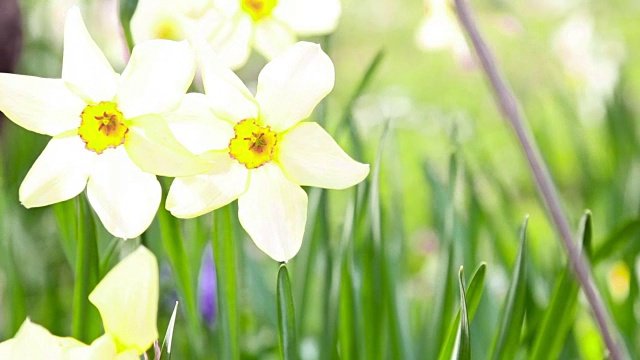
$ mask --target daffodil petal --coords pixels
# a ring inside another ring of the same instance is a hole
[[[119,76],[113,69],[103,53],[89,34],[77,6],[74,6],[68,10],[64,31],[64,45],[62,78],[72,91],[88,102],[111,101],[116,94]]]
[[[2,357],[2,359],[36,359],[61,360],[64,349],[84,345],[77,340],[70,338],[65,338],[54,336],[45,328],[26,319],[21,326],[17,333],[11,346],[12,355],[8,358]]]
[[[319,45],[307,42],[298,42],[287,50],[284,54],[278,56],[265,66],[259,75],[256,99],[260,105],[261,117],[262,121],[277,131],[285,131],[300,121],[308,117],[319,102],[333,89],[335,74],[334,66],[330,59],[322,50]]]
[[[97,154],[85,149],[85,143],[76,135],[68,137],[60,138],[52,138],[27,174],[19,189],[19,197],[22,204],[27,208],[44,206],[70,199],[74,197],[84,190],[89,176],[92,171]]]
[[[176,109],[193,80],[195,72],[195,56],[191,47],[187,41],[178,42],[159,39],[142,42],[133,49],[132,55],[127,66],[123,72],[120,85],[118,89],[117,100],[120,109],[127,119],[131,119],[141,115],[150,114],[158,114]]]
[[[87,104],[69,90],[61,79],[51,79],[4,73],[0,73],[0,111],[16,124],[26,129],[37,133],[54,136],[71,129],[77,128],[80,124],[80,115]]]
[[[288,48],[295,43],[296,37],[290,28],[281,22],[273,18],[265,18],[256,24],[254,46],[260,53],[268,59],[272,59],[278,55],[282,54]]]
[[[226,205],[236,199],[246,191],[249,177],[249,172],[246,167],[230,157],[227,151],[216,152],[218,160],[216,162],[217,166],[212,171],[195,176],[178,178],[174,180],[167,195],[166,208],[175,216],[181,218],[192,218],[209,212]]]
[[[287,261],[296,255],[301,246],[306,222],[308,198],[304,190],[286,178],[278,166],[274,164],[268,163],[259,168],[252,170],[250,176],[250,182],[247,192],[238,199],[239,209],[239,221],[257,246],[270,257],[277,261]]]
[[[118,354],[115,358],[115,360],[139,360],[140,358],[140,356],[133,350],[128,350]]]
[[[158,264],[155,256],[145,246],[140,246],[114,267],[98,284],[89,296],[89,301],[97,307],[101,315],[105,332],[113,337],[120,350],[134,350],[140,355],[149,348],[158,337],[157,326],[157,314],[159,294],[159,285]]]
[[[278,147],[278,161],[282,167],[285,174],[291,181],[304,186],[312,186],[333,189],[343,189],[354,185],[362,181],[369,174],[369,165],[360,163],[352,159],[319,124],[312,122],[305,122],[297,125],[283,135]]]
[[[13,359],[13,350],[16,340],[14,339],[10,339],[0,343],[0,359]]]
[[[109,149],[102,153],[97,160],[87,185],[87,192],[88,200],[107,230],[114,236],[126,239],[137,237],[149,227],[156,213],[161,200],[161,187],[155,176],[144,172],[133,163],[123,147]]]
[[[204,88],[213,112],[219,118],[230,122],[235,123],[248,118],[256,118],[258,115],[258,106],[251,93],[244,84],[229,68],[224,65],[208,44],[200,42],[198,45],[198,60],[202,74]]]
[[[91,345],[87,345],[72,347],[63,352],[62,360],[112,360],[116,357],[117,353],[116,345],[113,338],[108,334],[104,334],[104,335],[93,341]]]
[[[251,19],[248,15],[238,14],[238,16],[231,19],[227,19],[224,25],[219,27],[213,34],[209,41],[215,50],[224,66],[233,69],[237,69],[243,66],[248,59],[251,52],[251,42],[253,34],[253,23]]]
[[[340,0],[279,0],[278,5],[274,10],[274,16],[286,23],[299,35],[305,36],[320,35],[330,33],[336,29],[341,12]]]
[[[214,116],[209,105],[209,100],[205,95],[198,93],[188,93],[184,98],[179,108],[172,112],[163,114],[163,117],[178,141],[191,152],[195,154],[201,154],[210,150],[220,150],[228,147],[230,139],[234,137],[233,125]]]
[[[147,115],[133,119],[124,145],[131,160],[145,172],[163,176],[188,176],[202,173],[209,170],[211,166],[208,162],[198,157],[185,148],[174,136],[164,119],[157,115]]]

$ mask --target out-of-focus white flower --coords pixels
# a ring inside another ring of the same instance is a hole
[[[184,1],[162,0],[140,0],[137,10],[132,19],[132,33],[136,42],[156,38],[185,39],[205,39],[212,45],[226,66],[236,69],[242,66],[248,59],[252,46],[269,60],[283,51],[294,43],[297,35],[305,36],[327,34],[336,28],[341,11],[340,0],[190,0]]]
[[[427,51],[450,50],[458,61],[463,62],[467,62],[471,58],[471,54],[463,33],[459,25],[453,9],[453,4],[448,0],[425,0],[425,8],[426,16],[420,25],[416,34],[416,41],[420,49]]]
[[[613,41],[604,41],[596,35],[592,17],[588,13],[580,12],[569,17],[562,26],[558,29],[553,37],[552,46],[568,77],[579,93],[579,108],[582,119],[601,119],[604,114],[606,102],[612,95],[619,78],[619,69],[624,56],[624,49],[621,43]]]
[[[131,21],[131,31],[135,43],[140,43],[146,40],[155,39],[182,40],[202,37],[208,39],[218,27],[221,20],[221,13],[215,9],[213,0],[189,0],[185,1],[163,0],[140,0]]]
[[[0,359],[9,360],[41,359],[52,360],[137,360],[152,344],[158,337],[156,325],[159,290],[158,264],[154,255],[146,247],[141,246],[112,269],[100,282],[89,296],[89,300],[97,307],[102,317],[105,334],[97,339],[90,346],[71,338],[56,337],[42,326],[32,323],[28,318],[23,324],[15,337],[0,344]]]
[[[207,44],[201,46],[199,57],[206,95],[188,94],[181,108],[169,122],[177,137],[187,148],[213,161],[209,172],[194,176],[175,178],[168,195],[166,206],[174,216],[185,218],[201,215],[239,199],[239,218],[242,225],[260,249],[277,261],[288,261],[299,251],[304,233],[307,211],[307,196],[300,186],[305,185],[342,190],[361,182],[369,174],[369,166],[355,161],[348,156],[324,129],[314,122],[300,122],[310,116],[315,106],[333,89],[335,73],[333,63],[317,44],[299,42],[266,65],[259,75],[255,98],[236,75],[222,64]]]
[[[128,64],[122,75],[115,72],[89,34],[77,7],[69,9],[65,25],[65,36],[62,79],[55,79],[0,73],[0,110],[12,121],[28,130],[53,137],[26,176],[19,190],[20,201],[27,208],[44,206],[73,198],[86,188],[89,201],[108,231],[116,237],[131,238],[138,236],[150,225],[161,200],[160,185],[154,174],[169,176],[196,174],[206,169],[206,163],[194,156],[175,139],[161,114],[177,108],[191,83],[195,72],[194,54],[188,43],[163,40],[149,41],[136,47]]]

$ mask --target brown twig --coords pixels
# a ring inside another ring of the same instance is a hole
[[[460,22],[470,38],[478,58],[495,92],[496,101],[503,115],[508,121],[515,132],[526,157],[540,194],[549,212],[553,223],[561,238],[569,257],[569,261],[589,303],[608,349],[610,358],[616,360],[628,358],[624,344],[621,342],[610,316],[599,292],[593,280],[588,261],[581,253],[576,245],[572,240],[571,230],[566,216],[561,206],[559,196],[547,167],[541,156],[536,143],[526,124],[518,103],[508,85],[499,72],[495,59],[479,32],[469,6],[466,0],[454,0],[457,14]]]

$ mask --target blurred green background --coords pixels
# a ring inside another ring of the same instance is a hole
[[[535,358],[537,342],[560,340],[560,348],[547,358],[602,359],[604,347],[586,301],[579,295],[557,296],[556,283],[566,268],[566,256],[542,206],[517,141],[496,107],[492,93],[470,50],[456,48],[422,49],[416,38],[431,6],[418,0],[379,0],[375,2],[344,0],[340,26],[332,36],[309,39],[321,43],[334,62],[337,76],[334,90],[313,114],[354,158],[372,164],[372,174],[364,185],[344,191],[307,190],[310,196],[309,220],[302,250],[290,263],[301,359],[334,358],[437,358],[459,306],[457,269],[464,264],[466,281],[482,262],[487,263],[484,289],[470,332],[473,358],[488,358],[499,330],[520,245],[518,228],[528,213],[526,277],[518,282],[527,295],[520,306],[525,312],[515,358]],[[638,290],[640,239],[640,141],[637,121],[640,108],[640,1],[473,1],[483,35],[492,47],[523,108],[562,197],[562,202],[577,235],[581,218],[587,208],[592,214],[591,258],[597,283],[631,354],[640,357],[640,306]],[[254,358],[279,357],[275,292],[277,264],[260,252],[242,231],[232,208],[189,220],[167,220],[181,237],[163,232],[160,218],[142,238],[124,242],[113,238],[98,224],[102,274],[140,241],[153,250],[161,262],[161,296],[158,331],[163,335],[176,298],[183,300],[174,335],[175,359]],[[18,200],[18,186],[49,138],[26,131],[4,118],[1,131],[2,163],[0,278],[0,340],[11,337],[27,315],[58,335],[70,335],[75,246],[65,221],[73,227],[73,200],[42,209],[23,209]],[[15,73],[49,77],[60,77],[64,14],[73,1],[21,0],[24,41]],[[211,224],[225,220],[225,211],[232,213],[233,241],[225,244],[235,254],[234,277],[227,268],[218,267],[218,282],[235,289],[237,324],[224,296],[219,296],[216,321],[210,324],[200,317],[197,295],[202,253],[215,234]],[[91,33],[118,71],[123,69],[125,48],[117,20],[117,1],[80,1],[83,16]],[[553,332],[545,333],[541,324],[556,296],[569,306]],[[251,89],[265,60],[255,53],[239,74]],[[357,90],[377,53],[380,58],[362,92]],[[183,262],[176,265],[175,247],[184,248]],[[188,274],[186,285],[177,273]]]

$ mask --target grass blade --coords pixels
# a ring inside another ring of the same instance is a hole
[[[460,308],[460,318],[458,334],[454,348],[454,354],[452,358],[460,360],[471,360],[470,332],[469,327],[469,316],[468,318],[463,272],[463,267],[460,267],[459,274]]]
[[[521,227],[520,234],[520,250],[513,271],[513,275],[503,311],[498,333],[493,346],[491,359],[514,359],[520,342],[521,331],[526,309],[526,241],[526,233],[528,217],[526,217]]]
[[[466,303],[466,307],[468,314],[468,322],[471,323],[479,306],[483,294],[486,271],[486,263],[482,263],[475,271],[467,288],[465,293]],[[449,328],[448,336],[442,348],[438,360],[447,360],[452,358],[452,355],[460,321],[460,311],[458,311],[454,320],[451,324]]]
[[[559,357],[571,329],[573,325],[577,308],[579,285],[575,279],[569,263],[568,263],[561,276],[556,282],[553,294],[540,325],[538,326],[537,335],[533,343],[530,360],[541,360]],[[592,233],[591,226],[591,212],[586,212],[581,221],[578,237],[581,241],[582,247],[589,255],[590,251]]]
[[[629,220],[624,222],[609,234],[598,249],[594,253],[592,262],[597,263],[607,258],[617,251],[624,247],[625,245],[629,246],[636,246],[637,242],[631,242],[628,240],[637,237],[640,233],[640,218]]]
[[[291,290],[291,287],[286,264],[280,264],[277,280],[277,299],[278,317],[279,341],[282,358],[286,360],[292,360],[297,359],[297,343],[295,319],[295,312]]]

